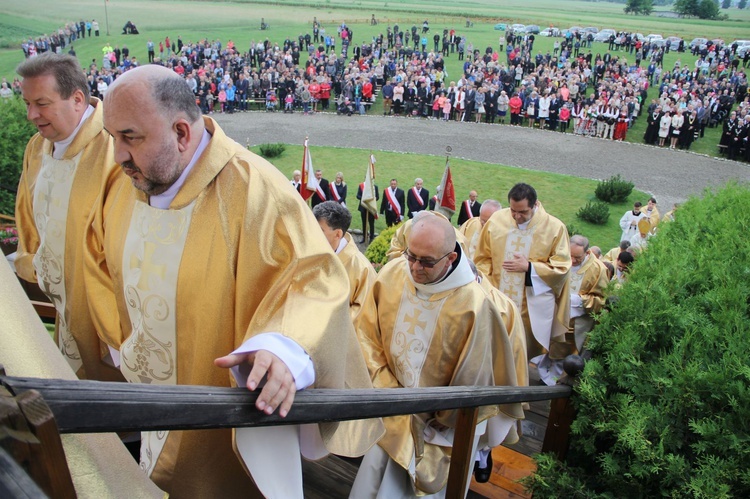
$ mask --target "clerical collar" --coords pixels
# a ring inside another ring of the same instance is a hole
[[[164,192],[158,195],[150,196],[149,201],[150,206],[160,209],[168,209],[170,205],[185,182],[190,172],[199,158],[210,143],[211,136],[205,128],[200,143],[189,163],[175,183]]]
[[[457,242],[455,250],[458,256],[452,265],[450,270],[440,281],[427,284],[421,284],[414,281],[408,267],[408,263],[405,258],[403,264],[406,265],[406,273],[419,294],[423,294],[430,295],[454,289],[465,285],[476,280],[473,272],[466,258],[463,258],[463,250]]]
[[[53,148],[52,157],[55,159],[62,159],[71,143],[72,143],[83,124],[90,116],[94,114],[95,109],[90,103],[83,114],[78,124],[72,133],[66,138],[60,141],[53,143]]]

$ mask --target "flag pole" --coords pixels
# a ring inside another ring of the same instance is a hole
[[[109,24],[108,19],[108,10],[107,8],[108,0],[104,0],[105,15],[106,29],[106,35],[109,36],[110,36]]]

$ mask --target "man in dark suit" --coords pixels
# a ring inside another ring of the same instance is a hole
[[[461,203],[459,211],[458,222],[457,222],[460,227],[462,225],[468,220],[473,217],[479,217],[482,203],[478,202],[477,199],[478,195],[476,191],[472,190],[469,195],[470,198]]]
[[[358,208],[361,215],[362,227],[362,241],[364,244],[369,228],[369,239],[366,239],[371,242],[374,238],[374,231],[375,217],[373,213],[371,213],[359,203]],[[361,201],[364,187],[364,182],[359,184],[358,190],[356,196],[357,199]],[[379,200],[379,190],[377,185],[375,185],[375,193],[376,201]]]
[[[492,85],[488,93],[487,93],[485,101],[486,113],[485,121],[488,123],[494,123],[497,112],[497,108],[499,95],[498,88],[494,85]]]
[[[471,122],[474,111],[475,100],[476,94],[476,90],[474,84],[470,83],[467,86],[465,96],[465,106],[464,104],[465,113],[463,121],[467,122]]]
[[[315,170],[315,177],[318,183],[318,187],[316,191],[312,194],[311,199],[311,205],[313,208],[317,205],[328,200],[329,200],[329,180],[322,178],[322,170]]]
[[[421,178],[417,178],[413,187],[408,191],[407,196],[408,218],[413,218],[414,214],[420,211],[426,210],[428,208],[429,196],[429,191],[425,188],[423,188],[423,181]]]
[[[390,186],[385,190],[379,213],[385,214],[386,223],[389,227],[398,223],[404,218],[405,200],[404,191],[396,186],[399,184],[395,178],[390,180]]]

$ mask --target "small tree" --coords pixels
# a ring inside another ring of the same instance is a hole
[[[26,112],[24,102],[19,98],[13,97],[0,102],[0,147],[0,213],[8,215],[14,214],[16,192],[22,168],[23,156],[27,142],[36,131],[35,126],[26,119]]]
[[[718,0],[701,0],[698,6],[696,15],[702,19],[716,19],[719,15],[719,7]]]
[[[721,7],[723,9],[728,9],[732,6],[731,5],[732,0],[722,0]]]
[[[738,9],[745,9],[747,5],[747,0],[740,0],[738,4]]]

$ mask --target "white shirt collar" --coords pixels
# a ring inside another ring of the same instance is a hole
[[[339,244],[335,252],[337,255],[341,253],[344,249],[347,246],[348,242],[344,236],[340,240]]]
[[[204,129],[200,143],[191,160],[175,183],[164,192],[158,195],[150,196],[149,201],[150,206],[161,209],[168,209],[170,205],[185,182],[189,173],[192,169],[199,158],[210,142],[211,136],[208,131]]]
[[[64,156],[68,148],[75,138],[82,126],[85,120],[95,113],[95,109],[90,103],[73,132],[65,139],[53,143],[53,150],[52,157],[59,160]]]

